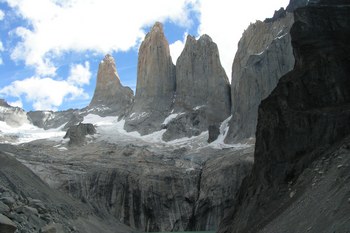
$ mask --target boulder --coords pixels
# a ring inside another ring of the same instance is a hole
[[[86,134],[87,135],[92,135],[96,133],[96,131],[95,127],[91,124],[78,123],[80,124],[72,126],[67,130],[65,137],[64,135],[64,138],[68,138],[70,139],[69,144],[72,145],[82,145],[85,141]]]

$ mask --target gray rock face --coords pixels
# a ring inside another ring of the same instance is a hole
[[[117,144],[94,141],[82,147],[68,147],[68,150],[61,151],[54,146],[58,142],[46,142],[46,145],[37,141],[29,144],[24,144],[20,147],[10,148],[0,145],[2,151],[8,151],[15,155],[29,167],[38,173],[42,179],[58,189],[64,191],[90,205],[101,215],[112,215],[120,221],[141,231],[173,231],[196,230],[215,230],[226,211],[225,209],[233,202],[237,188],[249,171],[252,165],[252,148],[238,150],[234,149],[220,150],[205,148],[195,152],[184,147],[180,148],[163,146],[159,147],[151,146],[126,144],[121,142]],[[215,184],[215,189],[210,187]]]
[[[69,144],[72,145],[83,145],[85,141],[85,137],[88,135],[92,135],[96,133],[96,131],[95,127],[91,124],[87,124],[79,123],[78,125],[74,125],[70,127],[67,131],[66,136],[65,134],[64,138],[68,138],[70,139]]]
[[[28,118],[27,117],[27,113],[22,109],[17,107],[13,107],[8,104],[5,100],[1,99],[0,100],[0,121],[3,121],[7,124],[11,126],[16,127],[20,126],[24,124],[28,124],[29,122]]]
[[[182,110],[191,109],[201,106],[206,106],[206,115],[210,123],[215,123],[220,122],[227,118],[230,114],[230,85],[224,69],[221,65],[217,46],[208,35],[203,35],[197,41],[193,36],[188,36],[185,47],[178,59],[176,65],[176,93],[175,108],[178,108]]]
[[[115,61],[111,55],[107,54],[104,58],[99,65],[96,86],[95,90],[94,95],[88,108],[91,109],[95,109],[96,113],[103,112],[106,114],[106,112],[112,112],[120,116],[124,116],[131,106],[133,102],[133,91],[128,87],[122,86],[119,76],[117,72]]]
[[[2,149],[0,152],[0,200],[8,200],[8,203],[11,207],[9,211],[0,213],[0,232],[5,233],[12,233],[16,231],[20,232],[35,233],[49,228],[45,226],[55,225],[55,232],[69,233],[74,232],[79,232],[94,233],[98,232],[115,233],[129,233],[134,232],[130,228],[119,223],[115,218],[110,215],[104,215],[103,218],[98,216],[91,207],[76,200],[64,193],[57,190],[53,190],[31,171],[12,156],[5,154]]]
[[[247,176],[251,170],[253,162],[252,151],[243,151],[239,153],[229,154],[207,161],[201,172],[200,181],[200,189],[198,198],[196,202],[194,214],[194,226],[191,230],[201,231],[202,230],[217,230],[220,222],[229,211],[234,203],[234,197],[230,194],[237,193],[243,178]]]
[[[258,21],[250,25],[243,35],[238,45],[238,49],[233,63],[232,72],[231,92],[232,100],[232,117],[228,134],[226,140],[229,143],[235,142],[255,136],[257,121],[258,106],[263,99],[267,97],[276,86],[280,77],[293,69],[294,63],[294,59],[289,31],[294,21],[292,14],[286,13],[285,17],[279,18],[265,22]]]
[[[218,124],[227,118],[230,114],[231,101],[230,100],[230,85],[228,79],[224,70],[220,63],[219,54],[217,46],[208,35],[203,35],[197,41],[193,36],[188,36],[185,47],[178,59],[176,65],[176,87],[175,112],[186,113],[188,117],[181,116],[181,119],[191,120],[188,122],[183,122],[182,128],[187,131],[185,136],[193,136],[205,130],[208,130],[209,125]],[[167,140],[175,139],[184,136],[176,131],[170,131],[179,124],[179,120],[169,122],[167,133],[164,138]],[[196,108],[201,108],[205,111],[198,111],[202,115],[200,121],[195,124],[199,127],[186,127],[191,124],[194,124],[191,116]],[[176,126],[171,126],[176,123]]]
[[[134,131],[136,130],[143,135],[159,130],[163,121],[169,113],[172,107],[175,89],[175,67],[172,62],[168,42],[164,36],[163,27],[160,23],[156,23],[151,30],[146,36],[139,49],[137,76],[137,84],[134,104],[130,114],[126,119],[125,129],[128,131]]]
[[[347,232],[350,228],[350,206],[348,202],[350,170],[349,148],[350,140],[350,61],[349,57],[350,49],[349,41],[350,35],[350,4],[341,4],[331,1],[325,1],[320,5],[315,5],[295,10],[295,22],[291,30],[292,43],[296,60],[295,69],[281,78],[276,88],[269,97],[262,102],[259,109],[259,117],[256,140],[255,161],[252,172],[243,183],[236,199],[235,207],[222,223],[219,232],[288,232]]]
[[[83,199],[100,209],[105,209],[126,224],[145,232],[168,231],[201,230],[215,230],[233,199],[232,193],[236,193],[241,182],[251,169],[252,162],[247,160],[248,154],[229,156],[231,160],[220,159],[207,162],[202,169],[197,164],[190,168],[182,168],[170,163],[155,159],[158,155],[151,154],[148,150],[143,149],[142,151],[136,151],[128,156],[132,157],[138,152],[138,165],[131,161],[126,165],[120,165],[112,169],[96,170],[87,174],[76,181],[70,181],[67,190],[71,190],[73,195]],[[153,156],[153,160],[143,164],[142,159]],[[182,162],[178,161],[187,167],[189,161],[183,160]],[[218,189],[214,191],[211,187],[214,183]],[[218,188],[222,184],[224,188]]]

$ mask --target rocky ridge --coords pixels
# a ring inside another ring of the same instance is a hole
[[[291,30],[292,42],[296,63],[293,70],[281,78],[276,88],[272,93],[260,106],[256,140],[255,161],[252,172],[242,185],[233,208],[222,223],[218,232],[338,232],[347,232],[350,227],[348,195],[350,184],[349,162],[350,108],[349,57],[350,47],[348,41],[350,34],[350,4],[346,1],[332,2],[327,0],[294,11],[295,22]]]

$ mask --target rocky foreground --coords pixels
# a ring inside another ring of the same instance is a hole
[[[59,232],[87,232],[91,233],[102,232],[126,233],[133,232],[131,228],[119,223],[119,221],[111,215],[98,213],[89,205],[76,200],[64,193],[51,188],[29,169],[14,158],[14,154],[4,152],[5,150],[1,148],[0,157],[0,232],[4,233],[23,232],[40,232],[44,233]]]
[[[175,148],[165,147],[155,148],[145,144],[139,146],[127,143],[121,143],[115,144],[97,140],[82,147],[72,146],[67,150],[63,150],[57,146],[57,142],[39,141],[17,146],[1,146],[1,150],[10,153],[31,169],[53,188],[60,190],[91,206],[97,213],[108,216],[112,215],[122,223],[142,231],[151,231],[215,230],[226,212],[234,202],[231,194],[237,192],[241,182],[251,169],[252,163],[252,146],[245,149],[230,149],[220,150],[205,148],[195,151],[185,147]]]

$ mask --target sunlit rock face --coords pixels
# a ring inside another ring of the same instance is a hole
[[[117,70],[116,66],[115,61],[111,55],[107,54],[104,59],[100,62],[98,72],[96,86],[95,90],[94,95],[88,108],[93,110],[98,113],[99,112],[106,112],[112,112],[119,116],[124,116],[130,108],[133,101],[133,91],[128,87],[124,87],[121,83]]]
[[[173,103],[175,91],[175,67],[171,59],[168,41],[165,37],[162,24],[160,23],[155,23],[151,30],[146,36],[140,47],[139,51],[137,73],[137,82],[135,100],[134,104],[130,113],[126,119],[125,129],[128,131],[137,131],[143,135],[159,130],[163,121],[170,113]]]

